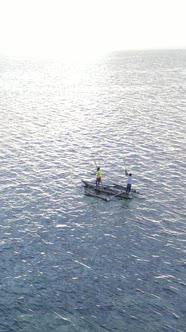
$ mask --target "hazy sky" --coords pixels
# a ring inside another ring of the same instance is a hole
[[[109,50],[124,49],[165,48],[186,48],[186,0],[0,0],[0,54],[31,55],[48,55],[67,56],[71,55],[78,56],[93,54]]]

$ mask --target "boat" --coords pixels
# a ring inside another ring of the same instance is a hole
[[[97,193],[101,193],[114,196],[115,197],[123,198],[127,199],[131,199],[132,197],[131,193],[129,194],[126,193],[126,188],[121,190],[121,189],[116,188],[114,185],[105,185],[96,186],[95,182],[85,181],[87,180],[81,180],[86,188],[92,189],[93,190]]]

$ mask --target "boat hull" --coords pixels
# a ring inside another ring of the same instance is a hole
[[[111,188],[111,186],[107,185],[102,185],[98,186],[97,187],[95,183],[84,180],[82,180],[83,183],[86,188],[89,188],[95,190],[95,192],[98,192],[113,196],[127,199],[131,199],[133,197],[129,194],[127,194],[123,189],[122,191],[116,188]]]

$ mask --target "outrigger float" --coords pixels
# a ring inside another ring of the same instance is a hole
[[[134,189],[131,190],[131,193],[127,194],[126,191],[126,187],[122,186],[118,184],[108,185],[103,184],[105,185],[95,186],[97,185],[93,182],[91,182],[84,180],[82,180],[83,183],[85,187],[85,194],[89,196],[100,198],[106,201],[110,201],[111,200],[100,195],[101,194],[107,194],[105,195],[121,198],[128,199],[132,199],[133,197],[132,193],[136,193],[138,192]]]

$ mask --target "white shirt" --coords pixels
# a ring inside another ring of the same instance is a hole
[[[132,176],[128,176],[128,179],[127,184],[133,185],[132,184]]]

